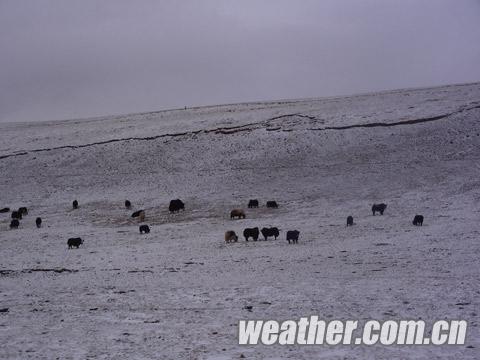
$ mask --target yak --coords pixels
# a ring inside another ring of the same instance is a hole
[[[146,234],[150,233],[150,229],[148,225],[141,225],[139,228],[139,230],[141,234],[146,233]]]
[[[233,219],[236,217],[239,219],[243,218],[244,220],[246,216],[244,211],[241,209],[233,209],[230,214],[230,218]]]
[[[11,216],[12,219],[22,219],[22,214],[17,211],[12,211]]]
[[[268,209],[269,208],[278,208],[278,205],[276,201],[267,201],[266,205]]]
[[[20,223],[18,219],[13,219],[12,221],[11,219],[10,228],[11,229],[17,229],[19,227]]]
[[[169,211],[173,213],[173,212],[177,212],[181,210],[184,210],[185,206],[183,202],[179,199],[174,199],[176,200],[171,200],[169,206]]]
[[[380,215],[383,215],[384,212],[387,207],[387,204],[382,203],[380,204],[373,204],[371,209],[374,216],[376,212],[380,212]]]
[[[10,208],[6,207],[1,209],[0,208],[0,213],[8,213],[10,210]]]
[[[424,218],[422,215],[415,215],[414,219],[412,223],[414,224],[412,225],[419,226],[423,226],[423,222]]]
[[[257,208],[259,207],[259,203],[257,199],[253,199],[249,200],[248,204],[248,208]]]
[[[25,207],[21,207],[18,209],[18,213],[22,214],[23,215],[27,215],[28,213],[28,209]]]
[[[67,242],[68,248],[70,249],[74,247],[76,247],[78,249],[81,244],[83,244],[83,240],[81,238],[77,237],[78,238],[69,238]]]
[[[145,210],[138,210],[134,212],[133,212],[131,216],[132,218],[139,217],[140,213],[141,212]]]
[[[133,212],[131,216],[132,218],[139,217],[142,212],[144,212],[144,210],[138,210],[134,212]]]
[[[143,210],[139,210],[132,213],[131,217],[133,218],[138,217],[140,222],[143,222],[145,219],[145,211]]]
[[[238,241],[238,237],[235,232],[230,230],[225,232],[225,242],[228,243],[232,242],[236,242]]]
[[[348,216],[347,218],[347,222],[346,226],[352,226],[354,225],[353,218],[352,216]]]
[[[254,227],[256,228],[245,228],[243,232],[243,234],[245,238],[246,241],[248,241],[249,237],[253,237],[251,238],[255,241],[257,241],[259,236],[259,231],[258,227]]]
[[[35,222],[36,222],[37,229],[38,228],[40,228],[42,224],[42,219],[39,217],[37,217]]]
[[[292,241],[293,244],[298,243],[298,240],[300,232],[296,230],[289,230],[291,231],[287,231],[286,235],[286,239],[290,245],[291,241]]]
[[[130,209],[132,205],[130,201],[129,200],[125,200],[125,207],[128,209]]]
[[[74,200],[72,203],[73,209],[78,209],[78,207],[79,205],[77,200]]]
[[[270,228],[263,227],[265,228],[262,228],[261,232],[265,239],[266,241],[268,238],[273,236],[275,239],[276,240],[279,235],[279,231],[278,228],[274,227]]]

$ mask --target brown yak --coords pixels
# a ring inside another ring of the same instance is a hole
[[[232,242],[236,242],[238,241],[238,237],[235,232],[230,230],[225,232],[225,242],[228,243]]]
[[[243,218],[244,220],[246,216],[244,210],[240,209],[233,209],[230,214],[230,218],[233,219],[236,217],[239,219]]]

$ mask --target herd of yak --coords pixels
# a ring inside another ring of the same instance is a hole
[[[266,241],[270,237],[274,237],[275,241],[279,235],[279,229],[275,227],[268,228],[264,227],[260,231],[258,227],[244,229],[243,236],[247,242],[251,238],[257,242],[260,232]],[[300,234],[299,230],[290,230],[286,232],[286,239],[290,245],[290,243],[294,244],[298,243],[298,239]],[[388,205],[382,203],[380,204],[373,204],[371,209],[374,216],[378,212],[382,216]],[[225,243],[238,242],[238,236],[234,231],[230,230],[225,233]],[[241,209],[233,209],[230,214],[231,219],[240,218],[246,219],[245,212]],[[422,215],[415,215],[413,222],[413,225],[422,227],[424,218]],[[251,208],[258,208],[259,204],[258,200],[249,200],[248,207]],[[269,208],[278,208],[278,205],[276,201],[267,201],[266,206]],[[353,216],[348,216],[347,219],[346,226],[354,226]]]
[[[259,240],[260,232],[265,240],[272,236],[276,241],[280,231],[277,227],[265,227],[259,230],[258,226],[254,228],[244,228],[243,235],[247,242],[251,238],[255,241]],[[24,216],[28,214],[28,210],[25,206],[11,212],[11,218],[10,229],[17,229],[20,225],[20,221]],[[181,210],[185,210],[185,205],[180,199],[170,200],[169,210],[172,214]],[[298,230],[290,230],[286,232],[286,240],[290,243],[297,244],[300,233]],[[233,209],[230,214],[230,219],[245,219],[246,215],[244,209]],[[374,216],[378,212],[382,216],[387,207],[385,203],[373,204],[371,209]],[[234,231],[230,230],[225,232],[225,243],[238,242],[238,236]],[[69,249],[74,247],[78,248],[84,242],[80,237],[67,239],[67,244]],[[141,223],[145,220],[145,210],[137,210],[131,214],[131,218],[138,218]],[[413,225],[422,227],[424,218],[422,215],[415,215],[413,221]],[[138,227],[141,234],[146,234],[150,233],[150,229],[148,225],[143,224]],[[259,202],[257,199],[249,200],[248,208],[259,208]],[[275,209],[279,206],[276,201],[266,201],[266,207]],[[353,226],[354,224],[352,216],[348,216],[346,226]],[[42,226],[42,219],[38,216],[35,221],[38,229]],[[124,208],[131,209],[132,205],[130,201],[126,199]],[[79,203],[75,199],[72,203],[73,209],[78,209]],[[0,213],[9,213],[11,208],[2,208]]]

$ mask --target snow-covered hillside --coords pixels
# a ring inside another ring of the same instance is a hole
[[[17,230],[9,230],[10,214],[0,214],[0,308],[9,310],[0,314],[0,359],[221,359],[273,359],[478,358],[480,343],[479,318],[480,268],[480,83],[473,84],[386,92],[343,97],[216,106],[62,122],[0,124],[0,208],[27,206],[30,210]],[[333,319],[424,319],[429,323],[438,319],[466,319],[469,323],[466,346],[334,346],[238,346],[237,325],[240,319],[293,319],[312,315]],[[224,243],[224,231],[275,225],[282,230],[279,241]],[[123,206],[125,199],[131,200],[135,209],[144,209],[151,234],[139,235],[137,222]],[[186,211],[170,215],[168,201],[178,198],[186,203]],[[299,245],[288,245],[284,237],[289,229],[301,230]],[[67,250],[67,238],[80,235],[86,243],[77,250]],[[372,216],[370,209],[375,201],[389,204],[383,216]],[[245,220],[229,220],[229,210],[243,206],[247,215]],[[415,213],[425,215],[424,227],[411,226]],[[245,209],[249,199],[258,198],[262,206],[258,209]],[[275,210],[264,207],[266,200],[276,200],[281,207]],[[346,216],[353,215],[356,226],[345,227]],[[36,229],[35,217],[43,217],[44,227]],[[74,198],[81,204],[77,211],[70,208]]]

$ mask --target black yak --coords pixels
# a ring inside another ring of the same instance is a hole
[[[8,213],[10,210],[10,208],[6,207],[1,209],[0,208],[0,213]]]
[[[18,209],[18,213],[22,214],[23,215],[27,215],[28,213],[28,209],[25,207],[21,207]]]
[[[346,227],[347,226],[352,226],[354,225],[353,218],[352,216],[348,216],[347,219]]]
[[[171,200],[169,206],[169,211],[173,213],[181,210],[184,210],[185,206],[183,202],[179,199],[175,199],[177,200]]]
[[[130,209],[132,205],[131,206],[131,202],[129,200],[125,200],[125,207],[128,209]]]
[[[253,228],[248,228],[244,229],[243,234],[245,238],[246,241],[248,241],[249,237],[252,237],[253,240],[256,241],[258,240],[259,234],[259,228],[257,227]]]
[[[225,242],[228,243],[232,242],[236,242],[238,241],[238,237],[234,231],[226,231],[225,234]]]
[[[293,244],[298,243],[298,240],[300,232],[296,230],[289,230],[291,231],[287,231],[286,235],[286,239],[290,245],[291,240]]]
[[[79,205],[77,200],[74,200],[72,203],[73,209],[78,209],[78,205]]]
[[[423,226],[423,222],[424,218],[422,215],[415,215],[413,222],[413,225],[418,226]]]
[[[230,218],[233,219],[236,217],[239,219],[243,218],[244,220],[246,216],[244,211],[241,209],[233,209],[230,214]]]
[[[145,211],[143,210],[139,210],[132,213],[131,217],[134,218],[138,217],[140,222],[143,222],[145,219]]]
[[[269,208],[278,208],[278,205],[276,201],[267,201],[266,205],[268,209]]]
[[[12,211],[11,216],[12,219],[22,219],[22,214],[17,211]]]
[[[259,207],[259,203],[257,199],[251,199],[253,200],[249,200],[248,207],[249,208],[257,208]]]
[[[83,244],[83,240],[82,239],[78,237],[79,238],[69,238],[67,242],[68,248],[71,249],[72,247],[76,247],[78,249],[81,244]]]
[[[384,212],[387,207],[387,204],[382,203],[380,204],[373,204],[372,207],[372,212],[374,216],[376,212],[380,212],[380,213],[382,216]]]
[[[148,225],[141,225],[139,228],[139,230],[141,234],[146,233],[146,234],[150,233],[150,229]]]
[[[11,219],[10,228],[11,229],[16,229],[18,228],[20,224],[18,219],[13,219],[12,221]]]
[[[140,213],[145,210],[138,210],[134,212],[133,212],[131,216],[132,218],[139,217]]]
[[[37,229],[38,228],[40,228],[42,224],[42,219],[39,217],[37,217],[35,222],[36,222]]]
[[[275,239],[276,240],[279,235],[279,231],[278,228],[274,227],[270,228],[263,227],[265,228],[262,228],[261,232],[265,239],[266,241],[268,238],[273,236]]]

